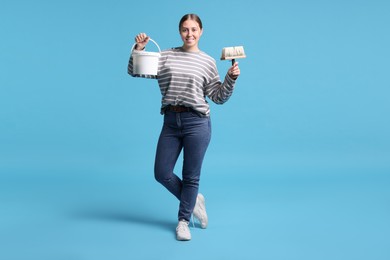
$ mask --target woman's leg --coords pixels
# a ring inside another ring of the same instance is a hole
[[[164,125],[159,138],[156,155],[154,171],[156,180],[162,184],[166,188],[175,196],[179,199],[180,203],[178,217],[179,220],[184,219],[189,222],[195,203],[198,192],[200,176],[203,159],[210,141],[211,133],[211,124],[209,118],[202,118],[191,113],[181,113],[167,112],[164,117]],[[182,148],[184,147],[182,181],[178,176],[173,173],[174,168]]]
[[[190,114],[191,118],[186,115],[182,118],[183,126],[183,152],[184,162],[183,160],[182,185],[178,219],[184,219],[189,221],[196,202],[198,192],[202,163],[211,138],[211,124],[209,118],[202,118]]]
[[[173,171],[177,160],[182,148],[182,141],[178,135],[179,132],[176,126],[171,124],[172,118],[169,118],[173,115],[164,115],[164,125],[161,132],[158,143],[157,147],[154,170],[155,179],[171,192],[174,196],[180,200],[181,196],[182,188],[182,181]]]

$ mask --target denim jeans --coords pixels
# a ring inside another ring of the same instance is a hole
[[[179,113],[170,111],[166,111],[164,117],[164,122],[157,146],[154,171],[156,180],[162,184],[169,191],[180,201],[178,216],[179,220],[184,219],[189,221],[196,202],[196,198],[198,193],[201,170],[203,159],[210,141],[211,135],[211,123],[209,117],[201,117],[194,112],[183,112]],[[182,178],[179,178],[173,171],[178,158],[183,149],[183,159]]]

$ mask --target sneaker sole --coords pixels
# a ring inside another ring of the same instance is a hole
[[[205,201],[204,195],[200,194],[198,196],[198,202],[197,200],[198,207],[204,210],[205,214],[205,218],[203,222],[198,218],[196,217],[199,221],[202,229],[206,229],[208,224],[208,218],[206,210]]]

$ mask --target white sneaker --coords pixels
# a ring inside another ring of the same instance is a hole
[[[191,240],[191,234],[189,228],[189,223],[185,220],[180,220],[176,229],[176,234],[177,240],[182,241],[186,241]]]
[[[194,217],[200,222],[201,228],[205,229],[207,227],[208,223],[208,217],[206,211],[205,203],[205,199],[203,195],[199,193],[197,197],[195,206],[193,212]]]

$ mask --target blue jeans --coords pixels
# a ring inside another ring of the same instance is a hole
[[[164,122],[157,146],[154,171],[156,180],[162,184],[169,191],[180,201],[178,216],[179,220],[184,219],[189,221],[196,202],[196,198],[198,193],[201,170],[203,159],[210,141],[211,135],[211,123],[209,117],[201,117],[194,112],[184,112],[178,113],[170,111],[166,111],[164,117]],[[179,178],[173,171],[181,150],[183,150],[183,160],[182,179]]]

